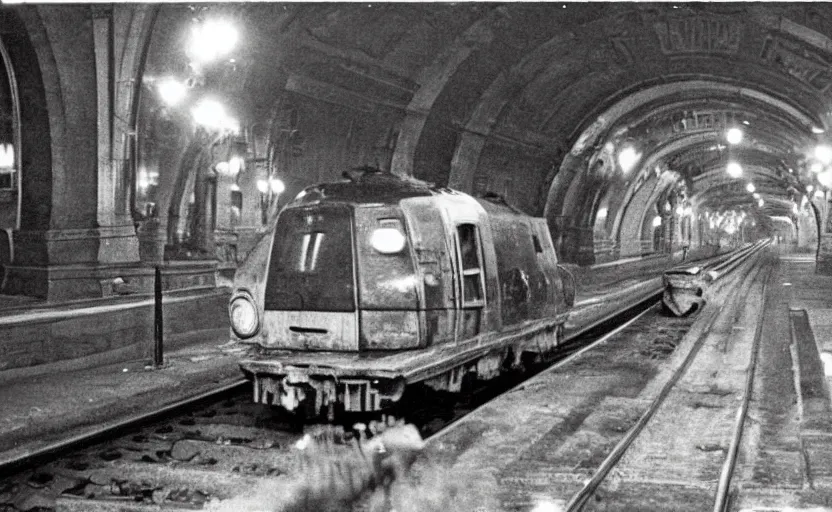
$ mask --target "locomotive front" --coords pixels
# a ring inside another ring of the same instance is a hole
[[[401,180],[389,181],[377,178],[355,187],[353,183],[336,183],[309,189],[279,214],[269,249],[260,249],[266,260],[266,267],[251,286],[237,288],[230,304],[232,330],[240,341],[260,345],[264,357],[241,365],[254,379],[255,401],[280,405],[291,411],[312,394],[313,414],[340,401],[349,410],[379,410],[382,398],[397,399],[405,385],[393,376],[385,379],[384,372],[370,379],[339,374],[336,382],[327,375],[327,361],[335,357],[342,367],[344,355],[366,358],[380,352],[420,347],[419,284],[405,220],[398,202],[403,198],[430,194],[427,190],[402,186]]]

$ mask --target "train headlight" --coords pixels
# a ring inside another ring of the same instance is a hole
[[[406,240],[404,234],[399,230],[395,228],[387,228],[381,227],[372,232],[370,242],[373,248],[379,252],[385,254],[392,254],[400,252],[404,248]]]
[[[250,295],[246,293],[233,297],[229,305],[229,312],[232,328],[235,334],[240,338],[244,339],[253,336],[259,330],[259,318],[257,309]]]

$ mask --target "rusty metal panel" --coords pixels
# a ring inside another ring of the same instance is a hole
[[[373,247],[371,241],[375,232],[380,229],[398,229],[407,238],[404,222],[399,208],[388,206],[355,208],[356,253],[358,258],[359,308],[364,309],[407,310],[415,310],[419,309],[418,289],[421,288],[414,266],[410,243],[406,241],[401,251],[394,253],[382,253]]]
[[[362,310],[360,324],[361,348],[370,350],[383,349],[397,349],[416,348],[425,344],[420,343],[419,320],[419,315],[417,311],[390,311]]]
[[[352,312],[281,311],[267,311],[264,316],[265,346],[269,348],[283,348],[305,350],[354,351],[359,349],[357,328],[356,313]]]
[[[527,217],[511,213],[502,215],[498,212],[491,212],[491,227],[493,231],[501,293],[501,309],[503,325],[510,325],[527,320],[547,317],[556,313],[556,305],[552,289],[557,281],[557,268],[547,261],[545,253],[548,249]]]
[[[453,308],[456,296],[453,278],[450,247],[445,223],[433,197],[409,198],[400,202],[401,209],[405,214],[411,242],[421,280],[423,298],[421,307],[428,310]]]

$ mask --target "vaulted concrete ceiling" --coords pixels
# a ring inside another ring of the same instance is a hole
[[[827,141],[832,122],[832,5],[808,3],[534,3],[291,4],[205,4],[160,6],[148,61],[148,75],[190,72],[198,85],[227,97],[249,126],[268,126],[273,140],[280,131],[302,132],[305,163],[288,165],[286,172],[313,181],[327,176],[309,168],[370,160],[368,146],[388,152],[384,165],[397,172],[475,192],[497,190],[529,212],[547,215],[555,229],[592,227],[600,207],[607,208],[611,237],[635,230],[656,202],[684,186],[684,195],[693,205],[713,209],[754,206],[758,202],[745,188],[751,181],[767,201],[766,214],[788,215],[809,186],[817,187],[817,173],[811,169],[814,147]],[[243,40],[234,59],[212,69],[186,70],[183,35],[191,19],[220,15],[232,18],[243,28]],[[632,146],[640,156],[634,168],[624,172],[617,160],[622,148]],[[744,140],[735,146],[724,140],[727,128],[741,128]],[[731,178],[723,171],[730,160],[744,167],[742,178]]]

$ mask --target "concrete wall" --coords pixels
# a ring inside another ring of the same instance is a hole
[[[0,351],[3,355],[0,365],[0,376],[8,371],[38,365],[44,365],[64,360],[78,360],[98,354],[110,353],[109,362],[133,359],[152,353],[154,336],[154,307],[152,295],[80,302],[57,309],[48,307],[5,310],[0,319]],[[200,333],[216,336],[216,332],[229,329],[227,307],[231,290],[224,288],[170,292],[166,294],[164,306],[164,331],[167,348],[174,348],[200,339]]]

